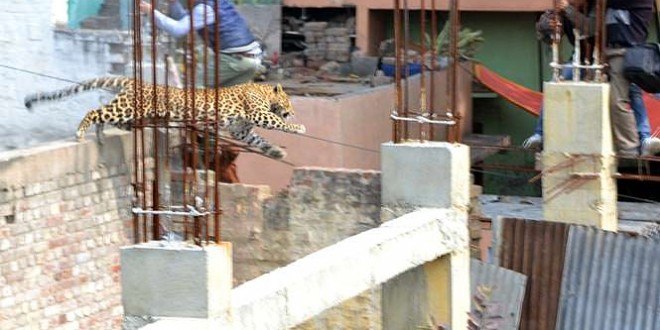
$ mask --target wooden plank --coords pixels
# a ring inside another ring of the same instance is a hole
[[[464,134],[462,142],[470,147],[471,163],[476,163],[481,162],[490,156],[495,154],[500,151],[496,147],[507,147],[511,145],[511,140],[509,136],[497,135],[473,134]]]

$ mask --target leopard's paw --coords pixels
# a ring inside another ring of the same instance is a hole
[[[285,158],[287,154],[286,153],[282,148],[276,146],[272,146],[270,149],[265,152],[266,156],[270,157],[271,158],[279,160]]]
[[[306,133],[306,127],[303,125],[297,125],[297,130],[296,128],[295,133],[299,134],[303,134]]]

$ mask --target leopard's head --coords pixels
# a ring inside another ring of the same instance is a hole
[[[284,119],[294,116],[294,112],[293,107],[291,101],[289,97],[283,89],[281,84],[277,84],[273,89],[271,93],[271,97],[270,101],[271,107],[271,112],[279,116]]]

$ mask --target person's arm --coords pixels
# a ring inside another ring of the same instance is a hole
[[[188,10],[183,6],[179,0],[170,0],[169,5],[169,16],[175,20],[179,20],[189,14]]]
[[[179,8],[184,12],[184,16],[178,19],[171,18],[157,10],[153,11],[155,18],[156,26],[172,36],[177,37],[185,36],[187,34],[191,31],[191,21],[190,23],[191,16],[185,12],[185,9]],[[192,27],[194,30],[198,30],[206,26],[215,22],[215,15],[213,9],[209,5],[199,4],[194,7],[192,11],[193,26]],[[143,1],[141,4],[141,11],[144,13],[151,13],[151,6]]]
[[[586,15],[581,12],[574,6],[570,4],[563,6],[560,4],[560,8],[564,17],[571,22],[574,27],[579,30],[583,37],[591,37],[595,35],[596,23],[595,10],[593,9]],[[560,3],[566,3],[566,0],[562,0]]]

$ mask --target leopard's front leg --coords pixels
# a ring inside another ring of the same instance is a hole
[[[250,129],[245,129],[232,132],[232,137],[237,140],[241,141],[252,147],[258,148],[260,150],[267,156],[276,159],[282,159],[286,157],[286,152],[280,147],[272,144],[254,132]]]
[[[260,112],[248,113],[246,116],[249,121],[255,125],[262,128],[274,130],[278,130],[289,133],[299,134],[303,134],[307,131],[304,125],[287,123],[280,117],[271,112],[267,112],[259,111]]]

